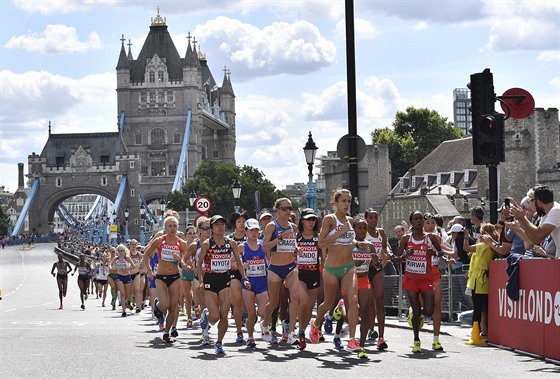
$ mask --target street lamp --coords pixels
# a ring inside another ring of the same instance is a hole
[[[118,219],[117,214],[115,209],[114,208],[112,215],[112,225],[117,225]],[[112,245],[116,245],[118,240],[118,231],[117,234],[116,238],[113,239],[113,238],[110,239]],[[111,229],[110,231],[110,235],[112,235],[111,233]]]
[[[194,190],[191,190],[190,194],[189,195],[189,200],[190,208],[192,208],[197,198],[197,195]],[[186,212],[186,224],[188,227],[189,221],[189,209],[187,209]]]
[[[128,221],[130,213],[128,208],[126,208],[124,212],[125,218],[125,242],[128,241],[129,237],[128,226]]]
[[[96,215],[95,220],[95,225],[94,234],[95,236],[100,238],[100,234],[98,229],[99,227],[99,225],[100,219],[98,215]],[[96,242],[100,243],[101,241],[100,239]]]
[[[313,167],[315,159],[317,149],[318,149],[314,141],[313,141],[311,132],[309,132],[308,140],[306,144],[303,148],[307,165],[308,165],[309,177],[306,193],[306,206],[311,209],[315,210],[316,208],[317,195],[315,186],[313,184]]]
[[[109,218],[105,212],[102,217],[101,224],[102,232],[102,243],[104,244],[108,244],[107,231],[107,227],[109,219]]]
[[[233,183],[231,189],[232,187],[233,196],[235,200],[235,208],[234,206],[235,212],[239,212],[240,207],[239,206],[238,202],[241,195],[242,186],[241,185],[237,179],[235,179],[235,181]]]
[[[141,204],[140,209],[140,216],[141,220],[140,229],[140,245],[143,246],[145,245],[144,226],[144,218],[146,209],[145,208],[143,204]]]

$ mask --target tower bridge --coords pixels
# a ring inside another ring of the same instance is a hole
[[[124,34],[116,67],[117,85],[117,106],[118,130],[114,132],[59,134],[53,133],[49,124],[48,140],[40,154],[33,153],[28,156],[28,186],[33,188],[12,234],[17,236],[28,214],[29,232],[42,234],[48,232],[58,207],[67,198],[81,194],[95,194],[108,199],[115,204],[116,215],[124,222],[124,210],[129,209],[129,235],[136,238],[140,231],[140,207],[160,199],[171,190],[179,190],[204,159],[213,159],[235,164],[236,127],[235,120],[235,98],[229,70],[224,68],[222,83],[218,85],[208,65],[206,55],[197,50],[196,41],[189,33],[187,50],[183,55],[179,54],[169,33],[165,18],[161,17],[158,10],[157,16],[151,20],[150,30],[136,59],[133,55],[130,42],[126,52]]]

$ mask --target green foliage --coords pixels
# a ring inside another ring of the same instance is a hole
[[[384,144],[388,145],[389,153],[392,169],[392,186],[396,185],[400,177],[404,175],[407,171],[419,162],[444,141],[461,138],[465,136],[461,130],[453,127],[453,124],[433,110],[429,110],[426,108],[417,109],[413,107],[408,107],[405,112],[397,112],[391,128],[376,129],[371,134],[373,144]]]
[[[219,214],[227,218],[233,212],[235,204],[231,187],[236,178],[242,186],[241,196],[238,202],[241,210],[246,210],[250,216],[255,217],[255,191],[260,191],[260,200],[261,208],[271,209],[276,199],[285,195],[276,189],[272,182],[264,178],[264,174],[256,168],[249,166],[240,167],[233,164],[210,160],[204,160],[181,191],[169,192],[165,197],[168,208],[184,210],[189,206],[189,194],[193,191],[199,196],[206,196],[212,201],[211,215]]]
[[[4,207],[0,206],[0,236],[6,236],[8,233],[8,227],[9,217]]]

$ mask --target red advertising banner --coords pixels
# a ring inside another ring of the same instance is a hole
[[[519,262],[519,301],[514,301],[507,296],[506,285],[509,278],[506,272],[507,260],[492,261],[490,265],[489,310],[489,342],[536,354],[551,359],[560,360],[560,260],[526,259]]]

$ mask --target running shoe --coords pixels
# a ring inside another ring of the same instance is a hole
[[[488,341],[488,336],[483,334],[480,334],[481,339],[482,341],[487,343]]]
[[[368,355],[364,348],[361,348],[358,354],[358,357],[362,359],[367,359],[368,357]]]
[[[243,337],[243,333],[242,332],[238,332],[237,335],[236,339],[236,343],[243,343],[245,342]]]
[[[218,354],[223,354],[225,353],[223,349],[222,344],[221,342],[216,342],[215,345],[215,353]]]
[[[329,315],[331,314],[327,314],[325,318],[324,329],[326,334],[331,334],[333,330],[332,318],[333,317]]]
[[[377,344],[377,349],[380,350],[384,350],[388,348],[388,346],[383,337],[379,337]]]
[[[309,338],[313,344],[317,344],[319,341],[320,328],[317,328],[315,325],[315,319],[312,319],[311,322],[311,326],[309,334]]]
[[[413,347],[412,351],[415,353],[417,353],[421,352],[422,348],[421,350],[421,342],[419,341],[414,341]]]
[[[439,339],[435,339],[432,344],[432,349],[436,351],[442,351],[444,350],[443,347],[440,342]]]
[[[271,336],[271,344],[278,344],[278,332],[277,334],[276,330],[274,330],[270,332]]]
[[[201,314],[200,307],[196,306],[194,309],[194,313],[195,317],[194,318],[198,320],[199,318],[200,320]]]
[[[127,316],[126,311],[123,311],[121,315],[122,317],[126,317]]]
[[[256,343],[254,339],[253,338],[249,338],[246,345],[247,348],[254,348],[256,347]]]
[[[299,343],[299,339],[297,334],[295,333],[289,333],[288,337],[287,338],[287,342],[291,345],[296,345]]]
[[[179,312],[179,316],[185,316],[186,314],[184,310],[182,310]]]
[[[165,327],[164,323],[158,323],[159,327],[159,330],[162,331],[166,328]]]
[[[360,348],[358,341],[354,338],[350,340],[349,340],[345,348],[346,351],[352,352],[358,350],[360,350],[361,346]]]
[[[87,300],[88,298],[88,294],[85,294],[84,296],[84,300]]]
[[[372,340],[376,340],[379,337],[378,332],[373,329],[370,329],[368,333],[368,339],[374,341]]]
[[[134,309],[134,305],[132,300],[128,301],[128,306],[129,310],[133,310]]]
[[[340,300],[335,308],[333,312],[333,316],[336,321],[337,319],[337,321],[341,319],[344,313],[344,299],[340,299]]]
[[[164,342],[169,343],[171,342],[171,339],[169,333],[164,333],[162,338]]]
[[[209,336],[202,336],[202,345],[205,346],[209,346],[211,344]]]
[[[63,309],[63,305],[61,304],[60,303],[59,309],[62,310]]]
[[[159,306],[159,302],[157,299],[154,304],[154,307],[153,312],[157,319],[163,318],[163,313],[160,309]]]
[[[208,328],[208,320],[207,316],[208,310],[206,307],[201,314],[200,323],[200,328],[204,330]]]
[[[116,306],[114,302],[112,305],[112,310],[116,310]]]
[[[409,308],[408,319],[408,323],[412,328],[412,324],[413,312],[412,307]],[[424,316],[422,313],[420,316],[420,321],[419,328],[422,328],[424,325]]]
[[[190,329],[193,327],[193,323],[192,319],[188,319],[187,322],[187,328]]]
[[[306,347],[306,343],[305,334],[300,334],[298,335],[299,343],[297,344],[297,348],[300,350],[304,350]]]
[[[171,330],[171,333],[170,333],[172,337],[178,337],[178,332],[176,328],[174,326]]]
[[[81,306],[82,311],[83,310],[85,310],[85,306],[83,303]]]
[[[105,307],[105,303],[102,303],[102,307]]]
[[[136,313],[140,313],[141,311],[141,309],[137,307],[136,309]]]
[[[333,342],[334,347],[337,349],[342,349],[343,347],[340,337],[334,337]]]
[[[325,340],[325,338],[322,332],[321,331],[320,329],[319,332],[319,340],[320,342],[324,342]]]
[[[288,341],[289,331],[289,324],[285,321],[287,320],[282,320],[281,325],[282,323],[282,331],[281,342],[285,342]]]
[[[265,328],[261,321],[259,323],[262,335],[262,339],[267,342],[271,342],[272,338],[271,332],[270,331],[268,327]]]

